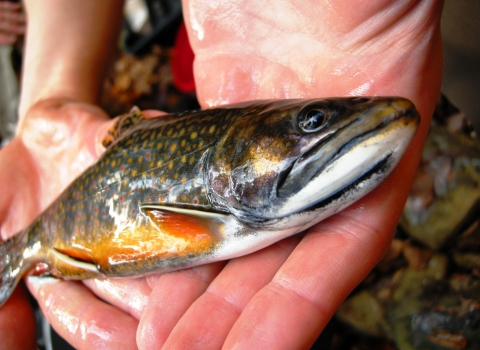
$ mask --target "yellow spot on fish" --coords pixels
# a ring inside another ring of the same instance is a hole
[[[191,156],[189,162],[190,166],[191,165],[195,162],[195,157],[193,156]]]
[[[173,131],[172,127],[171,129],[170,127],[167,133],[167,136],[171,137],[170,136],[172,135]]]
[[[160,179],[161,183],[164,183],[165,182],[165,178],[163,175]]]
[[[172,144],[171,147],[170,146],[172,152],[175,151],[176,147],[176,144]]]
[[[192,132],[190,136],[191,139],[193,140],[197,138],[198,134],[196,131],[194,132]]]
[[[132,170],[132,176],[134,176],[138,173],[137,172],[136,170]]]
[[[145,140],[142,145],[143,149],[144,148],[147,146],[148,140]]]
[[[182,155],[181,161],[182,163],[186,163],[187,160],[185,154],[183,157]]]
[[[164,161],[160,160],[157,162],[157,165],[158,167],[162,166],[163,162]]]
[[[212,125],[209,129],[209,134],[213,134],[215,130],[215,125]]]
[[[116,164],[115,160],[112,160],[111,165],[113,168]]]
[[[137,146],[134,147],[134,152],[138,152],[139,148],[138,144]]]
[[[183,138],[180,144],[182,148],[183,147],[186,145],[186,140],[184,139]]]
[[[181,181],[183,185],[184,184],[185,184],[187,180],[186,181],[186,177],[183,177]]]
[[[157,145],[157,149],[159,149],[163,147],[163,143],[161,142],[160,141]]]
[[[202,148],[204,143],[202,142],[204,141],[200,141],[198,145],[198,148],[201,149]]]
[[[179,174],[177,173],[174,174],[174,179],[177,180],[179,176]]]
[[[132,164],[133,160],[132,158],[128,158],[127,162],[128,164]]]
[[[143,159],[143,157],[139,157],[138,160],[139,163],[141,163]]]
[[[183,202],[184,200],[184,203],[187,199],[186,195],[182,195],[181,198]]]
[[[154,167],[154,163],[155,165],[154,161],[151,161],[149,165],[150,168]]]
[[[182,128],[179,132],[179,136],[182,136],[185,132],[185,128]]]
[[[172,161],[170,161],[168,167],[170,170],[173,168],[174,162]]]
[[[200,134],[204,134],[206,130],[206,126],[205,126],[201,129]]]

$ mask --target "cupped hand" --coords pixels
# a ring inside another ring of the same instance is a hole
[[[6,239],[28,225],[49,203],[53,201],[68,184],[85,168],[98,158],[103,151],[100,142],[111,122],[100,108],[88,104],[61,99],[56,99],[37,103],[29,112],[19,127],[18,136],[0,151],[0,185],[2,192],[0,199],[0,231],[2,239]],[[25,292],[19,287],[14,294],[0,310],[0,337],[2,345],[10,349],[28,349],[35,346],[34,318]]]
[[[64,282],[28,284],[47,317],[60,334],[79,349],[95,347],[156,349],[162,346],[169,348],[305,348],[311,345],[345,297],[366,275],[387,250],[409,189],[421,151],[440,86],[442,59],[439,25],[442,2],[433,0],[415,1],[372,1],[284,2],[228,1],[202,2],[184,0],[184,13],[191,42],[196,55],[195,70],[198,97],[204,106],[251,99],[270,98],[321,97],[351,95],[399,95],[412,99],[423,118],[420,129],[399,166],[381,186],[349,208],[313,227],[304,235],[297,235],[258,252],[223,263],[218,263],[142,279],[108,280],[91,280],[84,283]],[[84,135],[84,149],[95,150],[98,141]],[[44,199],[34,195],[36,202]]]

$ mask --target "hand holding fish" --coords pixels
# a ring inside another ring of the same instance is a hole
[[[263,6],[231,3],[213,5],[191,1],[184,3],[185,16],[196,58],[196,79],[199,97],[204,106],[251,99],[359,95],[399,95],[408,97],[414,102],[422,117],[420,130],[397,168],[383,184],[357,203],[312,228],[304,235],[293,236],[258,252],[231,260],[141,279],[89,280],[83,282],[28,283],[49,320],[61,335],[78,348],[88,348],[100,344],[111,348],[158,348],[162,345],[173,348],[187,347],[193,344],[199,348],[238,347],[301,348],[311,345],[341,302],[369,271],[387,249],[410,186],[439,88],[441,67],[440,39],[438,28],[441,5],[433,0],[409,4],[393,2],[372,3],[356,7],[352,3],[332,2],[309,5],[271,3]],[[43,155],[11,149],[0,153],[0,163],[10,165],[11,172],[0,178],[2,185],[9,183],[9,196],[0,203],[3,233],[24,227],[74,176],[73,171],[62,180],[61,173],[46,167],[33,167],[27,164],[40,162]],[[105,130],[102,116],[84,117],[83,106],[92,116],[90,107],[84,105],[74,114],[83,116],[76,133],[66,127],[67,135],[78,134],[79,148],[57,149],[70,154],[55,166],[69,168],[71,164],[88,165],[96,157],[99,144],[96,130]],[[41,187],[55,182],[57,176],[59,181],[56,189],[40,191]],[[11,147],[23,147],[21,139]],[[31,173],[37,174],[35,183],[31,181]]]

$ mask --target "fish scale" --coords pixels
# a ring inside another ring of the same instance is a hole
[[[247,254],[301,231],[344,208],[374,188],[391,172],[402,156],[418,125],[418,114],[410,100],[394,97],[374,97],[370,98],[342,98],[303,100],[279,100],[247,102],[235,105],[145,119],[137,108],[121,117],[111,129],[103,142],[107,149],[102,157],[79,177],[27,228],[12,239],[0,244],[0,305],[6,300],[23,274],[36,266],[38,270],[64,279],[81,279],[95,277],[141,276],[149,273],[170,271]]]
[[[210,112],[204,112],[192,119],[187,115],[166,120],[144,119],[137,126],[138,130],[127,133],[109,149],[96,167],[91,168],[72,184],[66,192],[47,211],[43,217],[44,224],[50,234],[49,240],[59,251],[68,251],[72,256],[85,261],[93,261],[89,248],[84,250],[85,243],[103,246],[105,240],[111,244],[111,237],[119,226],[114,218],[121,216],[134,216],[140,213],[140,204],[158,202],[166,205],[173,204],[200,208],[204,210],[210,209],[203,180],[203,159],[210,143],[227,128],[231,114],[222,114],[218,116]],[[206,127],[201,125],[212,121],[216,122]],[[131,145],[135,145],[129,152],[125,151]],[[71,246],[80,247],[73,250]],[[184,121],[176,120],[183,117]]]

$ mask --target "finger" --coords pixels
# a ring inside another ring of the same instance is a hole
[[[21,9],[22,4],[18,2],[6,1],[0,1],[0,11],[12,11]]]
[[[146,282],[145,278],[124,278],[120,279],[89,279],[82,282],[100,298],[113,305],[134,317],[135,319],[139,320],[148,302],[149,297],[151,293],[151,288]]]
[[[145,309],[139,324],[137,335],[137,342],[140,349],[157,349],[162,347],[174,327],[195,300],[204,293],[210,283],[218,274],[222,269],[225,263],[221,262],[201,266],[171,273],[148,277],[147,279],[152,289],[148,305]]]
[[[15,12],[10,12],[1,14],[0,19],[0,31],[3,31],[9,33],[24,34],[25,30],[25,17],[23,13]]]
[[[0,32],[0,44],[3,45],[9,45],[15,43],[17,37],[15,35],[9,34],[5,34]]]
[[[270,282],[278,269],[288,257],[300,239],[299,235],[295,236],[268,247],[256,253],[239,258],[231,260],[199,299],[195,301],[173,330],[165,345],[166,348],[187,348],[191,344],[200,349],[216,349],[221,347],[231,328],[247,304],[258,291]]]
[[[117,349],[136,349],[135,338],[135,332],[138,324],[135,319],[118,309],[99,300],[81,283],[55,280],[51,278],[29,277],[26,282],[30,290],[37,300],[47,320],[60,335],[77,349],[96,349],[100,348]]]
[[[23,13],[19,12],[7,12],[9,13],[5,13],[1,14],[0,19],[0,25],[4,25],[7,24],[7,26],[24,26],[25,24],[25,16]]]
[[[23,283],[16,288],[14,292],[4,305],[0,309],[0,330],[1,348],[14,350],[17,349],[34,349],[36,345],[35,320],[33,312],[27,297],[27,294],[23,285]]]
[[[396,171],[389,179],[376,190],[352,206],[312,228],[268,285],[257,294],[247,306],[230,333],[224,345],[227,349],[234,345],[243,348],[257,347],[262,348],[301,348],[310,346],[330,319],[337,308],[353,289],[368,273],[388,249],[409,185],[409,179],[400,171]]]

